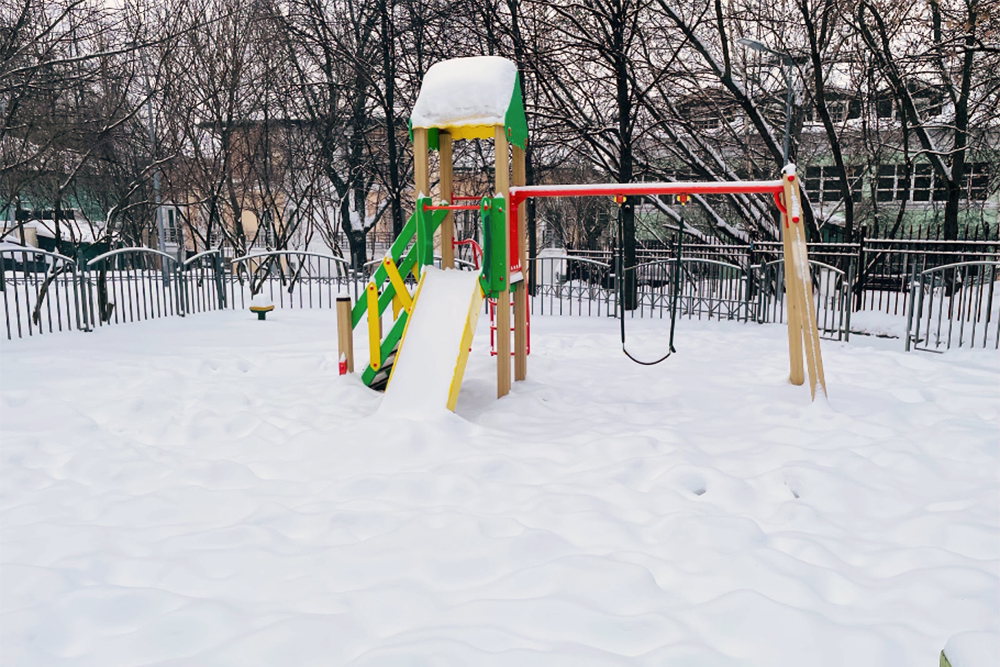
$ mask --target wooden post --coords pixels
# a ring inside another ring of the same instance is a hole
[[[453,184],[452,141],[451,134],[444,132],[439,132],[439,172],[440,194],[441,198],[452,204]],[[454,215],[450,210],[444,218],[440,226],[441,254],[441,268],[454,268],[454,249],[453,245],[454,233]]]
[[[527,297],[526,282],[528,274],[526,242],[525,215],[526,203],[518,207],[516,238],[518,238],[518,260],[521,268],[522,278],[516,285],[514,295],[514,381],[525,381],[527,374]],[[512,148],[512,183],[516,186],[526,185],[526,173],[525,150],[515,145]],[[509,197],[507,201],[509,207]]]
[[[794,232],[791,227],[789,188],[785,187],[783,196],[784,208],[781,218],[781,230],[783,245],[783,258],[787,329],[790,367],[789,380],[793,385],[800,385],[804,383],[804,377],[802,341],[802,325],[799,310],[800,298],[799,294],[800,284],[797,278],[797,271],[793,259],[793,244],[792,240]]]
[[[338,337],[338,362],[341,358],[346,359],[346,369],[348,373],[354,373],[354,361],[353,338],[352,315],[351,300],[349,296],[338,296],[336,303],[336,310]]]
[[[511,385],[510,370],[510,322],[509,261],[503,261],[504,275],[503,288],[498,295],[496,310],[497,389],[497,397],[502,397],[509,393]],[[495,169],[495,191],[504,196],[505,206],[509,204],[509,170],[508,145],[504,126],[497,124],[494,128]],[[509,218],[504,210],[505,229],[503,239],[509,239]]]
[[[792,262],[794,273],[793,284],[797,285],[796,294],[798,301],[797,308],[800,320],[800,343],[804,348],[811,398],[815,398],[817,384],[822,388],[825,396],[826,391],[814,302],[812,296],[812,287],[804,226],[802,220],[797,178],[793,166],[787,166],[783,174],[784,198],[787,210],[786,215],[789,222]],[[790,282],[786,275],[786,285]]]
[[[426,128],[413,128],[414,175],[415,197],[430,196],[429,187],[428,136]]]

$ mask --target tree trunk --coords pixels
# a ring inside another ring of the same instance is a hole
[[[347,238],[351,256],[351,264],[354,269],[359,271],[363,269],[364,265],[367,261],[367,231],[364,224],[365,211],[362,203],[360,212],[351,210],[359,207],[357,203],[359,195],[357,188],[353,188],[342,196],[340,205],[341,221],[341,226]],[[359,224],[355,228],[354,219],[355,214],[359,219]]]
[[[364,231],[350,230],[345,230],[350,250],[352,267],[356,270],[361,270],[367,261],[367,245],[366,240],[367,236]]]
[[[390,191],[390,201],[393,236],[398,236],[403,229],[403,215],[401,201],[397,143],[396,142],[394,105],[395,91],[395,62],[393,56],[393,24],[390,18],[393,3],[389,0],[381,0],[380,7],[382,30],[382,62],[385,85],[384,108],[386,119],[388,171]]]

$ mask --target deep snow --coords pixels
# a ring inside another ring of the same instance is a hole
[[[810,404],[807,389],[787,384],[786,332],[778,325],[680,321],[675,355],[659,367],[637,367],[620,353],[616,320],[533,317],[529,378],[498,402],[486,335],[489,318],[481,318],[456,415],[440,410],[417,419],[372,419],[382,399],[353,377],[338,377],[333,312],[276,310],[260,323],[250,312],[221,312],[5,342],[0,347],[0,661],[4,665],[698,665],[933,665],[949,638],[964,632],[997,633],[1000,622],[1000,504],[998,470],[1000,355],[993,351],[906,354],[870,337],[822,345],[830,397]],[[629,321],[630,352],[650,358],[664,352],[667,321]]]

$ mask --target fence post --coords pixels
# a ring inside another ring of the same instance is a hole
[[[856,282],[852,287],[856,287],[858,291],[856,299],[851,300],[856,304],[853,308],[859,311],[863,310],[864,286],[866,281],[865,262],[865,239],[867,230],[866,226],[861,226],[858,238],[857,265]]]
[[[354,373],[354,359],[351,297],[344,295],[339,295],[336,300],[336,310],[338,334],[338,363],[343,365],[340,369],[340,374]]]
[[[620,254],[616,251],[614,259],[614,265],[615,269],[614,276],[614,297],[615,317],[622,317],[624,320],[624,313],[620,308],[621,294],[620,296],[621,266],[622,264]]]
[[[849,342],[851,329],[851,318],[852,308],[851,308],[855,274],[855,257],[849,255],[848,259],[847,274],[846,299],[842,300],[842,308],[846,305],[844,338],[845,342]]]
[[[78,248],[76,257],[77,267],[77,273],[79,285],[79,293],[81,302],[79,305],[82,311],[82,330],[86,332],[92,331],[94,322],[93,313],[93,303],[86,258],[82,250]]]
[[[911,350],[911,332],[916,304],[917,274],[917,267],[914,261],[911,268],[910,293],[910,300],[908,312],[906,332],[905,349],[907,352]]]
[[[217,292],[218,306],[220,310],[226,309],[226,299],[221,252],[217,252],[213,257],[213,269]]]
[[[670,282],[672,295],[671,304],[671,319],[669,339],[669,349],[671,353],[675,351],[673,345],[677,316],[677,306],[681,285],[679,284],[683,279],[681,268],[683,239],[683,224],[680,224],[677,236],[677,241],[676,258],[674,268],[674,272]]]
[[[754,296],[750,304],[752,320],[756,323],[761,323],[762,301],[762,280],[760,276],[762,267],[752,264],[748,266],[748,281],[753,282]]]
[[[185,317],[186,313],[186,291],[187,289],[186,278],[182,262],[178,258],[174,270],[175,276],[177,312],[180,317]]]

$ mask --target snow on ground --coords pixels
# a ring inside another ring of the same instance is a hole
[[[249,312],[219,312],[4,343],[0,348],[0,662],[4,665],[241,665],[830,665],[932,665],[950,638],[964,632],[998,633],[1000,556],[998,469],[1000,355],[995,351],[906,354],[870,336],[823,346],[830,399],[810,403],[806,388],[787,385],[786,331],[778,325],[680,321],[674,357],[656,367],[635,366],[620,353],[615,320],[533,317],[529,379],[500,401],[493,399],[495,368],[485,351],[488,319],[482,317],[456,414],[440,411],[418,419],[371,419],[382,400],[353,377],[337,377],[336,331],[332,312],[277,310],[261,323]],[[630,350],[649,359],[665,349],[666,321],[629,321]]]

